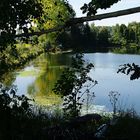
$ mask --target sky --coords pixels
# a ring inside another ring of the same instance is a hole
[[[135,13],[137,14],[133,14],[125,16],[118,17],[105,19],[98,21],[94,21],[95,25],[98,26],[112,26],[118,24],[124,24],[128,25],[128,23],[130,23],[134,21],[139,22],[140,22],[140,13]],[[108,12],[112,12],[125,9],[136,7],[140,6],[140,0],[122,0],[117,3],[113,5],[109,8],[105,10],[98,10],[97,14],[107,13]],[[69,2],[72,6],[76,13],[77,17],[85,16],[87,15],[83,15],[81,10],[80,9],[81,6],[83,6],[83,3],[87,3],[91,0],[69,0]]]

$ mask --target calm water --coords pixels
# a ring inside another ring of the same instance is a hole
[[[91,54],[86,54],[85,53],[84,58],[87,62],[91,62],[94,64],[95,68],[91,70],[90,75],[92,77],[96,80],[98,81],[98,85],[96,85],[93,89],[94,92],[96,97],[92,100],[91,101],[92,105],[96,105],[97,106],[93,106],[98,110],[100,110],[111,111],[112,109],[111,104],[110,104],[108,95],[110,91],[116,91],[120,93],[119,102],[118,106],[121,108],[125,109],[134,107],[139,113],[140,111],[140,79],[138,80],[130,81],[129,76],[124,75],[120,73],[118,75],[117,72],[119,65],[127,63],[133,63],[133,62],[140,65],[140,56],[138,55],[124,55],[108,53],[89,53]],[[43,54],[33,61],[27,66],[22,70],[11,73],[13,74],[7,75],[8,79],[12,79],[9,83],[9,80],[5,81],[6,84],[13,84],[17,85],[18,90],[18,94],[27,94],[35,99],[38,104],[58,104],[62,101],[59,97],[52,93],[51,89],[52,89],[56,81],[59,77],[61,73],[64,68],[65,67],[70,64],[71,60],[71,55],[66,54],[50,55]]]

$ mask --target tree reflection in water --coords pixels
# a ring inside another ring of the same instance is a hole
[[[59,77],[66,66],[70,65],[71,61],[70,56],[68,55],[61,54],[51,55],[47,55],[45,54],[35,60],[33,64],[35,68],[36,68],[39,70],[37,76],[37,77],[34,82],[30,85],[28,87],[28,94],[35,99],[36,103],[38,104],[45,105],[60,104],[61,102],[61,98],[57,95],[55,95],[52,91],[52,90],[54,87],[54,85]]]

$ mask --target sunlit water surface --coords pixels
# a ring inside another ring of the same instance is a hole
[[[92,90],[95,94],[96,98],[92,98],[90,105],[89,103],[89,108],[88,112],[92,112],[93,110],[102,111],[112,111],[112,107],[108,95],[110,91],[117,91],[120,95],[118,104],[118,108],[124,109],[131,108],[135,108],[136,111],[140,113],[140,79],[136,80],[130,81],[130,76],[125,75],[117,72],[119,65],[127,63],[131,63],[140,64],[140,55],[133,55],[106,53],[89,53],[84,55],[85,62],[90,62],[94,64],[95,68],[91,70],[90,75],[94,79],[98,81],[98,83]],[[31,97],[35,99],[37,104],[49,105],[56,104],[61,104],[61,99],[52,92],[55,83],[59,77],[64,68],[70,65],[71,59],[71,54],[63,54],[51,55],[43,54],[29,64],[23,69],[19,71],[14,72],[10,74],[11,78],[11,84],[17,85],[18,90],[18,94],[26,94]]]

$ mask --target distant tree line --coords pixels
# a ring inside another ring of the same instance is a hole
[[[61,47],[64,49],[69,49],[86,51],[90,51],[94,52],[99,51],[107,51],[111,49],[112,50],[115,52],[122,53],[139,53],[140,43],[140,23],[133,22],[129,24],[128,25],[128,26],[121,24],[122,25],[116,24],[116,25],[111,27],[109,26],[96,26],[93,24],[90,25],[88,24],[89,23],[76,25],[71,27],[69,31],[64,31],[60,34],[58,35],[57,40],[58,44],[61,44]]]
[[[75,51],[95,51],[100,50],[107,49],[107,48],[109,45],[109,35],[108,28],[106,27],[97,27],[92,24],[91,26],[87,23],[85,24],[80,24],[72,26],[69,31],[64,31],[58,36],[57,41],[62,47],[62,49],[71,49]]]
[[[119,25],[117,23],[117,25],[112,27],[110,42],[113,43],[111,44],[117,46],[121,47],[114,50],[115,52],[124,53],[140,53],[140,23],[134,22],[131,23],[127,25],[129,26],[127,26],[123,24]]]

